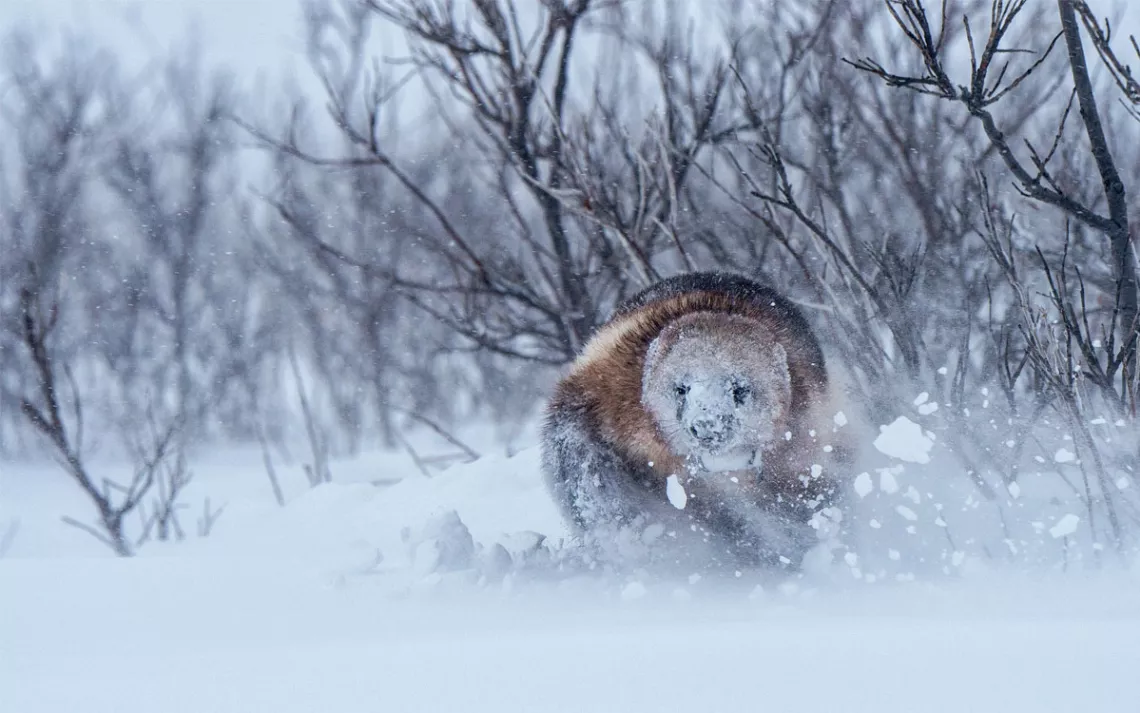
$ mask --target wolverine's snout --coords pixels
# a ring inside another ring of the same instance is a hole
[[[731,439],[736,430],[736,420],[733,416],[725,414],[714,416],[704,416],[694,419],[689,425],[689,432],[703,448],[710,448],[725,444]]]

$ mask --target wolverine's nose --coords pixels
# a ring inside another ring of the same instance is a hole
[[[704,446],[719,444],[725,442],[731,434],[732,428],[731,418],[721,417],[703,417],[695,419],[690,423],[689,432]]]

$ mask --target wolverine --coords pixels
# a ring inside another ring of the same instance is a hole
[[[841,504],[841,472],[850,453],[840,430],[846,419],[837,412],[821,346],[805,318],[790,301],[773,290],[743,276],[717,272],[695,272],[664,279],[626,300],[589,340],[549,400],[540,434],[544,480],[576,536],[601,560],[620,565],[626,559],[719,566],[799,568],[806,552],[819,541],[820,513],[833,519]]]

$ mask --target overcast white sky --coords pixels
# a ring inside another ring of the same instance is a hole
[[[94,30],[98,36],[114,41],[128,57],[135,51],[145,51],[143,42],[160,46],[182,40],[190,27],[198,26],[209,59],[224,62],[242,76],[251,79],[259,74],[295,77],[301,66],[300,6],[293,0],[0,0],[0,31],[15,22],[32,22],[46,28],[68,27],[83,31]],[[1091,4],[1100,14],[1119,7],[1123,18],[1117,34],[1122,37],[1132,34],[1140,35],[1140,0],[1092,0]],[[1033,0],[1052,4],[1054,0]],[[697,4],[707,0],[688,0]]]
[[[302,65],[303,38],[301,33],[299,3],[292,0],[0,0],[0,31],[15,23],[27,23],[46,29],[68,29],[84,34],[91,32],[98,38],[114,43],[126,57],[165,54],[154,50],[184,41],[196,28],[207,60],[224,63],[244,78],[251,79],[261,73],[267,78],[293,75]]]

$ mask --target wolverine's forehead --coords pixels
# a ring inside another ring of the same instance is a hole
[[[710,309],[690,295],[647,306],[616,317],[594,334],[570,369],[570,375],[582,375],[602,367],[612,376],[613,368],[634,370],[639,379],[670,353],[679,348],[678,357],[690,350],[702,353],[704,362],[714,358],[728,366],[744,369],[762,353],[764,342],[771,343],[770,331],[752,316]]]
[[[650,361],[671,361],[691,359],[707,364],[711,362],[723,362],[724,367],[745,368],[754,363],[767,352],[773,342],[772,335],[756,321],[739,315],[710,313],[695,313],[678,319],[663,329],[651,349]]]

